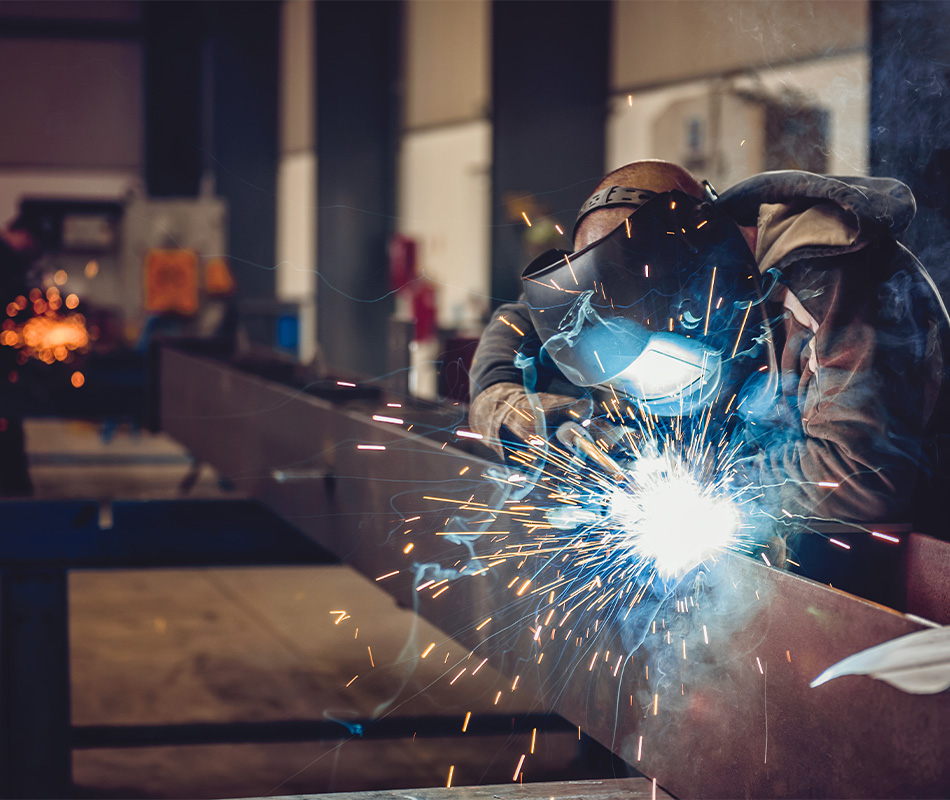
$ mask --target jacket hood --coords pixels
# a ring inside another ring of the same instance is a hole
[[[754,226],[758,224],[760,206],[767,204],[800,205],[805,201],[812,200],[816,203],[831,201],[843,210],[850,217],[848,221],[861,232],[862,238],[873,239],[885,236],[898,236],[906,230],[916,213],[916,202],[908,186],[894,178],[825,176],[802,171],[787,170],[761,173],[742,181],[721,194],[717,204],[740,225]]]

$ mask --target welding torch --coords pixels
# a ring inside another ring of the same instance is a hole
[[[582,426],[574,422],[564,422],[556,431],[556,439],[571,452],[584,455],[610,476],[621,482],[627,480],[627,474],[617,462],[603,451],[592,439],[589,432]],[[581,507],[570,505],[562,505],[549,509],[545,514],[545,518],[553,527],[568,530],[584,526],[597,524],[603,518],[603,512],[590,507]]]
[[[614,459],[601,450],[582,426],[574,422],[569,421],[562,424],[556,432],[556,438],[564,445],[572,450],[581,452],[608,473],[620,480],[626,480],[627,474]]]

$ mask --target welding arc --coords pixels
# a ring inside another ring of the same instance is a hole
[[[581,452],[608,472],[622,480],[626,480],[626,474],[616,462],[601,450],[597,446],[589,437],[586,431],[579,424],[572,422],[565,422],[557,429],[556,438],[567,447]]]

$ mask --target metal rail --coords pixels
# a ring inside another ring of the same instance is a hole
[[[539,693],[546,708],[556,711],[679,797],[944,796],[950,786],[950,693],[914,697],[866,677],[841,678],[815,690],[808,683],[826,667],[853,652],[919,629],[921,624],[905,615],[805,579],[739,557],[726,559],[719,572],[729,578],[713,591],[714,604],[729,601],[734,612],[727,615],[685,609],[707,627],[675,625],[674,601],[657,611],[658,631],[646,630],[644,645],[616,671],[597,656],[579,666],[573,641],[538,664],[537,642],[527,622],[535,619],[531,596],[517,598],[504,588],[517,573],[513,564],[501,564],[485,577],[456,581],[440,598],[419,603],[420,613],[459,641],[488,657],[496,668]],[[419,529],[438,530],[447,510],[424,497],[475,496],[476,503],[492,501],[491,482],[478,478],[491,464],[417,432],[373,421],[366,408],[334,404],[208,359],[166,349],[162,356],[161,415],[164,429],[236,485],[370,578],[400,570],[379,584],[404,603],[415,603],[414,564],[452,565],[463,549],[439,536],[415,538],[410,557],[393,521],[420,515]],[[620,621],[605,619],[597,646],[616,654],[629,652],[630,631]],[[929,606],[933,617],[948,613],[938,595],[916,586],[917,602]],[[919,537],[915,549],[949,557],[941,544]],[[359,444],[386,448],[361,451]],[[931,575],[933,585],[946,579]]]

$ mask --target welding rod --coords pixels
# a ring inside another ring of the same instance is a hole
[[[556,437],[561,443],[570,448],[576,448],[606,471],[621,479],[626,479],[626,474],[620,466],[597,446],[589,437],[586,430],[575,422],[565,422],[557,430]]]

